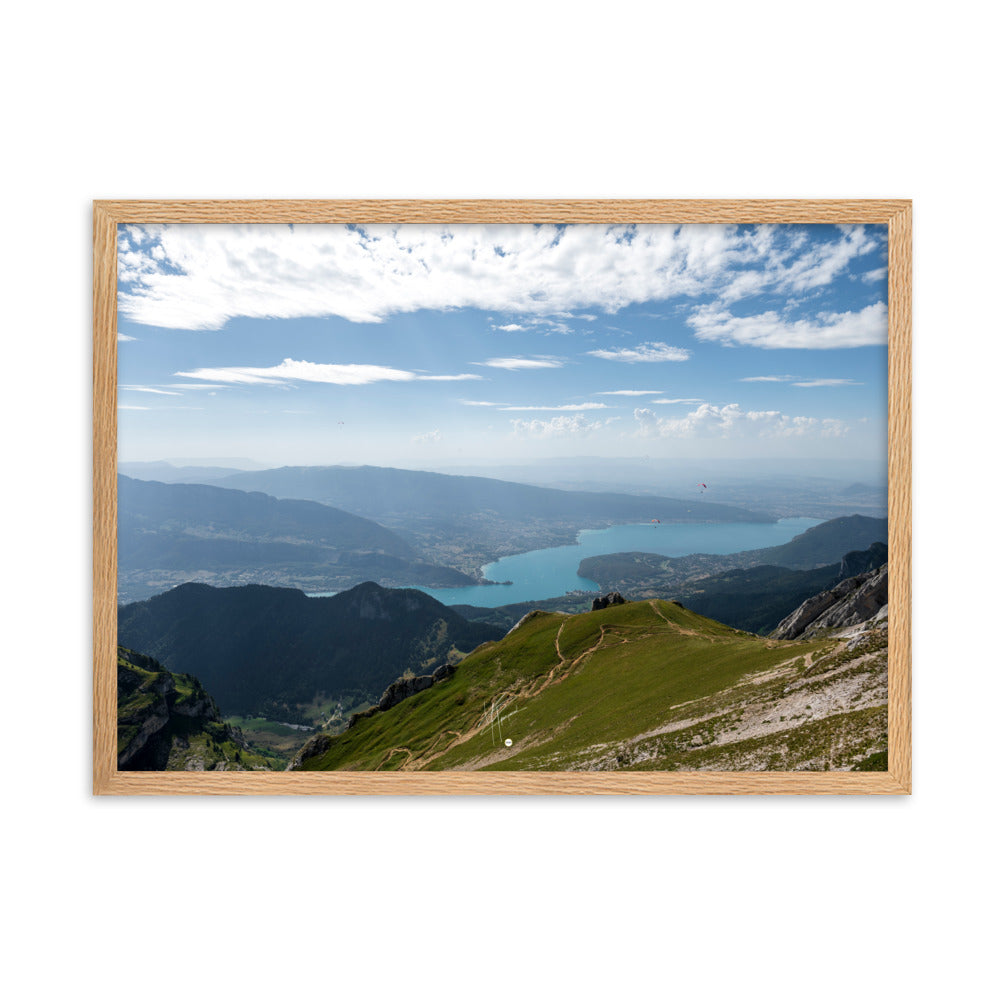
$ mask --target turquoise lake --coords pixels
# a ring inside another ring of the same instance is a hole
[[[510,586],[479,585],[459,588],[419,588],[446,605],[465,604],[488,607],[557,597],[571,591],[598,591],[598,584],[576,575],[580,560],[590,556],[635,551],[675,556],[697,553],[725,554],[783,544],[822,521],[810,518],[788,518],[772,523],[653,524],[648,523],[621,525],[599,530],[582,530],[578,536],[578,544],[538,550],[506,557],[483,567],[484,577],[497,582],[512,581]]]

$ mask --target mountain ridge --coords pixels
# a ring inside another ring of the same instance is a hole
[[[291,765],[295,770],[843,770],[872,765],[887,747],[887,646],[884,631],[863,622],[847,635],[783,642],[731,629],[670,601],[644,599],[576,615],[531,612],[502,639],[483,646],[460,662],[451,676],[382,711],[368,715],[346,732],[306,743]]]
[[[487,509],[502,517],[543,516],[559,517],[602,509],[612,511],[604,516],[660,516],[663,521],[673,518],[681,520],[740,520],[772,522],[774,518],[733,506],[700,501],[609,492],[572,491],[509,482],[488,477],[450,474],[372,466],[288,466],[260,472],[240,472],[217,482],[246,489],[246,484],[276,496],[317,500],[350,511],[362,505],[373,518],[378,514],[437,514],[455,512],[460,498],[462,514],[471,509]],[[660,508],[663,513],[648,514]]]

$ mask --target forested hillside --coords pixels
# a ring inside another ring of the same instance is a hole
[[[405,673],[424,674],[447,662],[454,662],[483,642],[503,634],[493,626],[472,623],[418,590],[387,590],[368,582],[330,598],[308,598],[298,590],[257,586],[218,588],[191,583],[144,601],[118,608],[118,642],[154,655],[170,671],[194,674],[217,701],[224,715],[254,716],[309,725],[325,722],[340,704],[344,708],[376,702],[388,685]]]

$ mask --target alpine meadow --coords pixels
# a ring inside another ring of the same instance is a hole
[[[117,226],[117,608],[118,771],[388,771],[701,772],[887,771],[889,755],[889,236],[885,224],[177,224]]]

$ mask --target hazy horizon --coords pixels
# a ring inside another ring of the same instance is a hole
[[[858,478],[877,483],[885,479],[887,474],[886,461],[873,459],[816,459],[800,457],[786,458],[764,457],[760,458],[728,457],[697,459],[686,458],[658,460],[642,455],[604,457],[593,455],[558,455],[550,457],[499,463],[485,458],[452,464],[430,464],[406,463],[387,467],[403,470],[463,474],[454,470],[470,469],[570,471],[584,473],[596,466],[609,471],[625,468],[645,467],[658,472],[704,469],[733,479],[780,475],[837,479]],[[119,464],[130,466],[168,465],[175,468],[228,468],[246,471],[262,471],[294,465],[313,468],[334,467],[352,468],[379,465],[373,462],[271,463],[244,456],[168,456],[159,458],[138,460],[119,459]]]

